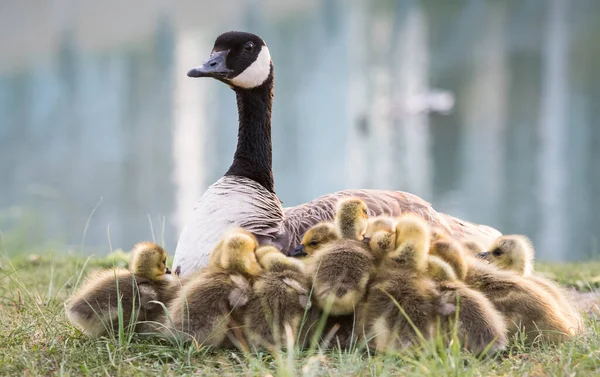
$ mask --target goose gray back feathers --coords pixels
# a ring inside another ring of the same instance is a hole
[[[342,198],[351,196],[362,199],[368,205],[368,213],[370,217],[385,215],[396,217],[404,213],[413,213],[424,219],[431,225],[442,229],[457,240],[468,239],[476,240],[486,246],[502,234],[491,227],[474,224],[436,211],[431,204],[415,195],[405,192],[386,190],[365,190],[349,190],[341,191],[319,197],[307,203],[294,207],[284,208],[283,233],[273,241],[286,254],[301,242],[302,237],[309,228],[323,221],[332,221],[335,215],[336,203]]]
[[[405,192],[381,190],[347,190],[321,196],[307,203],[283,209],[276,195],[251,179],[237,176],[225,176],[220,179],[207,190],[194,209],[194,218],[184,229],[180,237],[173,264],[175,272],[184,275],[199,269],[208,263],[210,253],[218,242],[224,231],[235,226],[243,227],[253,233],[262,244],[272,244],[287,254],[301,242],[301,238],[308,229],[320,222],[333,220],[338,199],[350,196],[364,200],[369,209],[369,216],[387,215],[398,216],[403,213],[412,212],[423,218],[433,226],[439,227],[456,239],[474,239],[487,246],[502,234],[492,228],[471,223],[435,211],[431,204],[416,196]]]

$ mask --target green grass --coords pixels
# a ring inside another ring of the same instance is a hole
[[[417,355],[402,354],[395,356],[372,355],[364,351],[315,351],[311,354],[295,352],[272,355],[266,352],[243,353],[230,350],[214,351],[187,346],[175,346],[155,340],[119,338],[88,339],[66,321],[64,305],[67,298],[72,294],[78,278],[91,268],[109,267],[114,263],[121,263],[119,255],[112,259],[85,258],[77,256],[44,254],[40,257],[20,256],[0,258],[0,375],[185,375],[198,374],[209,376],[247,375],[316,376],[326,375],[355,376],[397,375],[410,376],[492,376],[597,375],[600,371],[600,324],[593,318],[588,319],[587,333],[557,347],[542,346],[527,349],[516,345],[502,357],[482,359],[451,346],[428,351]],[[538,266],[539,270],[554,277],[564,285],[587,289],[596,285],[600,276],[600,262],[594,263]]]
[[[564,264],[554,263],[540,264],[537,268],[538,271],[548,276],[553,278],[561,284],[565,286],[575,288],[580,291],[590,291],[600,288],[600,262],[590,262],[586,263],[562,263]]]

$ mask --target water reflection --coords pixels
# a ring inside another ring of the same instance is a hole
[[[536,240],[540,260],[585,259],[598,252],[600,172],[600,129],[598,125],[600,91],[599,2],[582,0],[568,6],[567,0],[535,0],[447,2],[443,1],[309,1],[303,2],[251,1],[152,3],[143,2],[111,3],[99,9],[89,2],[73,7],[72,1],[42,1],[42,6],[26,8],[32,0],[0,4],[0,27],[6,36],[0,42],[0,227],[7,238],[36,244],[48,239],[79,246],[92,209],[99,203],[84,237],[87,247],[107,249],[109,234],[113,247],[130,247],[133,242],[151,237],[150,218],[155,234],[164,234],[166,245],[173,251],[179,230],[204,189],[224,172],[231,161],[237,129],[234,94],[222,84],[185,78],[186,70],[206,58],[216,35],[225,30],[242,29],[258,32],[268,42],[276,67],[276,94],[273,129],[276,188],[285,205],[301,203],[323,193],[353,187],[389,188],[411,191],[434,203],[437,209],[510,232],[523,232]],[[29,22],[27,31],[17,26]]]

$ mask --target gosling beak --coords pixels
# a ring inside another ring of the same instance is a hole
[[[192,69],[188,71],[187,76],[190,77],[205,77],[222,78],[226,78],[228,74],[232,72],[232,70],[227,68],[226,64],[226,60],[229,50],[225,50],[223,51],[215,51],[211,54],[210,58],[206,61],[200,66]]]
[[[289,256],[292,257],[298,258],[299,257],[305,257],[308,255],[304,250],[304,246],[305,245],[301,244],[297,246],[296,246],[293,251],[291,251]]]
[[[491,253],[487,252],[479,252],[481,253],[477,253],[476,256],[481,259],[488,260],[489,258],[489,254]]]
[[[364,237],[363,239],[363,243],[368,244],[369,244],[369,243],[371,239],[370,237]]]
[[[171,271],[167,266],[166,269],[165,273],[167,274],[171,274]]]

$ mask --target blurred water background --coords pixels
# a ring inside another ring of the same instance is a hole
[[[210,80],[188,79],[185,72],[208,57],[215,37],[227,30],[246,30],[260,34],[270,46],[276,74],[273,132],[276,191],[286,206],[302,203],[322,194],[348,188],[378,188],[410,191],[433,203],[437,210],[496,227],[505,233],[522,232],[535,240],[539,260],[586,260],[599,255],[600,200],[600,0],[345,1],[341,0],[151,1],[0,0],[0,226],[4,248],[9,252],[51,245],[107,252],[110,246],[126,248],[154,234],[173,251],[180,230],[205,188],[221,176],[230,164],[236,142],[237,122],[234,93],[224,85]]]

